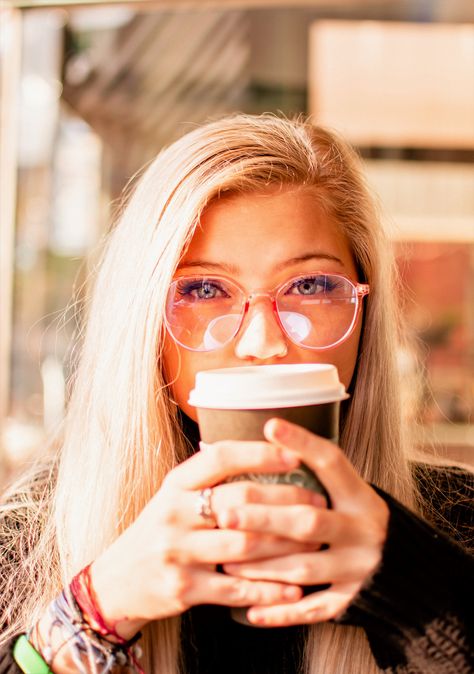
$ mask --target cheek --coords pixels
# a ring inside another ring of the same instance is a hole
[[[358,354],[358,336],[354,335],[340,347],[340,353],[338,353],[337,358],[334,363],[338,369],[340,379],[347,390],[349,388],[354,372]]]
[[[333,365],[337,367],[339,378],[347,390],[349,388],[354,372],[357,361],[358,355],[360,334],[361,330],[360,325],[358,325],[348,340],[338,347],[321,352],[312,352],[308,350],[299,350],[300,356],[304,362],[325,363]]]
[[[183,412],[195,421],[197,421],[196,409],[188,404],[189,393],[194,388],[196,372],[204,370],[229,366],[229,357],[224,350],[220,351],[203,353],[190,351],[179,346],[167,335],[164,346],[163,357],[165,380],[171,387],[171,395]]]

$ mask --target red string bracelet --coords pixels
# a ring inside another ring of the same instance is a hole
[[[116,623],[112,624],[108,623],[102,614],[93,588],[91,576],[91,564],[89,564],[76,575],[71,582],[70,587],[71,592],[81,611],[85,620],[92,630],[106,638],[112,637],[118,644],[129,644],[129,642],[118,634],[116,630]]]
[[[97,598],[92,584],[91,573],[91,564],[89,564],[74,577],[70,584],[70,591],[80,610],[86,623],[90,626],[92,630],[107,639],[111,636],[116,643],[126,651],[138,674],[144,674],[136,658],[133,647],[142,635],[139,631],[132,639],[127,640],[119,635],[116,630],[116,622],[112,624],[108,623],[103,616],[99,607]]]

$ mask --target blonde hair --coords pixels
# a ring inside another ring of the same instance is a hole
[[[372,199],[362,177],[360,163],[353,150],[333,133],[301,120],[289,120],[269,115],[258,116],[236,115],[197,128],[160,153],[140,177],[110,237],[99,266],[82,352],[64,427],[64,439],[58,464],[56,487],[42,497],[43,511],[27,499],[23,529],[29,531],[42,511],[42,534],[26,554],[25,572],[18,567],[9,581],[11,589],[29,586],[27,592],[16,591],[16,616],[7,634],[28,626],[70,577],[107,547],[136,517],[158,489],[166,473],[186,456],[186,447],[164,377],[161,358],[165,296],[176,267],[207,204],[225,194],[261,191],[271,186],[303,186],[311,189],[348,238],[361,278],[372,286],[367,300],[356,373],[341,424],[341,445],[361,475],[413,508],[417,503],[402,432],[399,383],[395,359],[400,334],[394,298],[393,266]],[[312,626],[305,655],[307,673],[378,672],[362,629],[329,624]],[[157,674],[176,674],[179,669],[179,618],[170,618],[145,627],[145,668]]]

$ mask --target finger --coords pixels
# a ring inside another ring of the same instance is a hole
[[[254,560],[236,564],[228,563],[224,565],[224,571],[229,574],[248,579],[274,581],[306,586],[334,583],[362,582],[373,571],[380,561],[380,556],[371,551],[363,551],[359,548],[347,548],[334,551],[330,549],[313,552],[306,552],[270,559]]]
[[[195,581],[186,598],[187,604],[194,605],[207,603],[230,606],[248,606],[278,604],[299,600],[302,596],[302,589],[298,586],[262,581],[250,581],[233,577],[220,573],[205,571],[196,571]]]
[[[174,468],[165,479],[165,484],[171,484],[180,488],[193,490],[216,485],[230,477],[248,473],[284,472],[298,466],[300,461],[295,453],[265,442],[220,441],[211,445],[206,445],[204,449],[197,452],[191,457]]]
[[[195,530],[176,536],[174,542],[158,541],[157,556],[166,563],[181,565],[204,564],[222,564],[230,562],[237,562],[296,553],[308,549],[304,544],[286,539],[264,534],[236,531],[214,529],[216,530]]]
[[[334,585],[330,588],[307,596],[295,603],[284,605],[274,605],[266,607],[253,607],[246,613],[250,623],[260,626],[270,627],[317,623],[330,620],[339,616],[353,600],[361,588],[358,584],[347,583]]]
[[[264,427],[265,437],[271,442],[275,443],[284,448],[294,451],[303,462],[316,473],[330,494],[334,504],[349,500],[353,503],[361,504],[372,501],[371,493],[377,496],[359,475],[341,449],[328,440],[315,435],[301,427],[280,419],[271,419]]]
[[[214,517],[202,517],[202,498],[199,491],[182,491],[172,497],[168,493],[168,498],[162,499],[160,509],[157,516],[162,524],[173,527],[214,529],[218,520],[220,526],[224,528],[231,525],[224,524],[223,513],[227,513],[248,503],[288,505],[300,503],[326,507],[326,499],[321,495],[299,487],[288,485],[263,484],[252,481],[226,483],[213,488],[209,496],[209,505]]]
[[[326,504],[326,500],[323,495],[301,487],[287,484],[270,484],[252,480],[224,483],[214,488],[213,493],[213,503],[216,511],[237,507],[249,503],[271,505],[294,505],[299,504],[316,505],[323,508]]]
[[[218,527],[266,533],[306,543],[340,545],[347,546],[366,543],[370,545],[379,544],[379,539],[374,528],[358,515],[305,505],[274,506],[255,504],[247,504],[238,508],[223,510],[216,513]]]
[[[156,523],[172,529],[214,529],[217,525],[217,521],[215,516],[214,495],[214,489],[209,489],[207,496],[202,495],[203,490],[197,491],[169,491],[165,492],[164,497],[160,499],[160,506],[156,515]],[[206,508],[202,508],[204,503]],[[209,512],[206,511],[208,505]]]

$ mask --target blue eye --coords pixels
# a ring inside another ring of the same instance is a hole
[[[191,298],[195,300],[211,300],[220,297],[229,297],[225,290],[220,284],[213,280],[207,279],[194,279],[192,280],[186,280],[177,284],[177,291],[180,296],[184,298]]]
[[[337,281],[329,276],[321,275],[316,276],[302,277],[294,281],[287,291],[287,294],[300,295],[315,295],[315,294],[332,292],[337,286]]]

